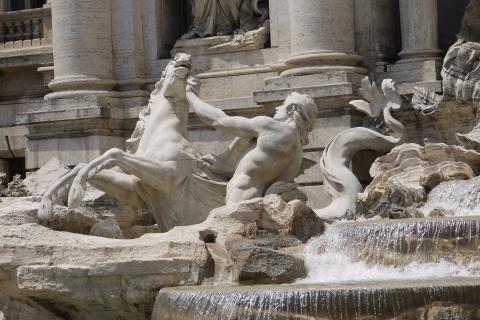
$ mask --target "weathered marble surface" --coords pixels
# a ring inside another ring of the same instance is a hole
[[[21,197],[29,195],[29,192],[23,180],[22,180],[20,175],[15,175],[12,180],[12,181],[8,183],[7,187],[2,191],[0,195],[6,197]]]
[[[204,56],[224,54],[229,54],[239,52],[258,50],[263,49],[268,42],[270,33],[270,28],[267,20],[265,24],[257,29],[248,31],[240,30],[231,35],[217,36],[205,38],[186,39],[181,39],[176,42],[174,47],[171,52],[172,56],[176,55],[177,53],[184,52],[196,56]]]
[[[41,196],[50,188],[52,184],[56,183],[59,179],[68,173],[71,170],[57,158],[53,158],[40,168],[40,169],[29,175],[23,181],[28,191],[29,195],[36,196]]]

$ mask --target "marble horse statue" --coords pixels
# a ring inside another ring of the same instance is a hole
[[[140,208],[146,207],[154,216],[160,231],[166,231],[178,225],[196,224],[204,220],[212,209],[224,205],[226,180],[204,169],[202,156],[187,139],[187,126],[189,107],[186,97],[186,86],[199,87],[191,72],[191,57],[186,54],[178,54],[166,67],[150,98],[148,106],[141,111],[135,130],[127,143],[127,152],[114,148],[86,164],[80,164],[56,183],[44,194],[38,214],[39,221],[46,220],[52,215],[53,205],[68,194],[68,208],[79,207],[84,196],[87,182],[96,188],[109,194],[121,202]]]

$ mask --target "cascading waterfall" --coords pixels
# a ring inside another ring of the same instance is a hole
[[[172,288],[160,291],[156,303],[154,319],[190,319],[194,320],[253,319],[261,320],[272,319],[336,319],[340,320],[359,319],[420,319],[423,315],[421,308],[435,301],[442,301],[463,304],[480,304],[480,257],[478,250],[480,243],[480,217],[442,218],[395,220],[380,219],[360,222],[338,222],[329,226],[323,235],[310,241],[305,252],[305,260],[308,270],[308,277],[292,285],[266,286],[227,286]]]
[[[468,180],[456,180],[443,182],[436,187],[429,193],[427,202],[420,210],[424,215],[428,215],[435,209],[441,209],[444,215],[451,216],[471,216],[480,214],[480,179],[479,177]]]
[[[362,319],[366,316],[370,319],[393,319],[411,313],[416,317],[415,309],[434,301],[449,301],[463,303],[478,303],[480,299],[475,293],[478,289],[479,281],[460,279],[454,282],[450,281],[439,282],[433,285],[429,283],[388,283],[375,285],[349,286],[330,286],[306,285],[238,287],[215,287],[206,289],[198,288],[174,288],[163,290],[157,298],[154,319],[228,320],[243,319],[269,320],[274,319],[346,319]]]
[[[378,280],[388,280],[429,279],[451,277],[475,277],[480,275],[480,255],[478,251],[480,244],[480,218],[447,218],[426,219],[392,220],[382,220],[362,222],[339,223],[328,228],[324,235],[311,241],[307,247],[305,254],[308,276],[299,282],[306,283],[329,283]]]
[[[157,297],[153,319],[165,319],[220,320],[228,319],[287,320],[336,319],[341,320],[432,319],[427,315],[432,303],[437,302],[437,310],[452,303],[460,309],[467,304],[475,305],[475,313],[480,311],[480,179],[476,178],[466,181],[451,181],[442,183],[431,191],[427,202],[421,210],[427,218],[407,219],[373,219],[366,221],[338,221],[330,223],[322,235],[309,241],[305,248],[304,259],[308,276],[294,284],[271,286],[224,286],[169,288],[161,290]],[[324,150],[320,164],[324,179],[324,187],[333,197],[332,203],[325,208],[316,211],[318,216],[328,219],[356,216],[358,193],[364,189],[351,169],[351,158],[360,150],[371,150],[386,152],[406,138],[406,128],[390,114],[402,106],[401,96],[397,93],[391,80],[384,80],[381,89],[367,79],[362,80],[362,95],[367,101],[358,100],[350,102],[359,110],[374,118],[383,118],[389,130],[381,133],[368,128],[354,128],[343,131]],[[451,313],[434,319],[468,319]]]

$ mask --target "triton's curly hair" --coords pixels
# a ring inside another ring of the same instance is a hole
[[[309,142],[309,133],[312,129],[318,114],[318,107],[313,98],[309,96],[293,92],[286,97],[286,102],[296,105],[293,111],[293,118],[299,128],[300,132],[301,141],[302,145],[307,145]]]

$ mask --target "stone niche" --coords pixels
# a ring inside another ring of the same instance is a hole
[[[270,37],[269,19],[259,24],[258,28],[241,33],[202,37],[194,37],[191,39],[181,39],[184,34],[188,32],[193,22],[192,9],[192,3],[190,0],[172,1],[162,0],[157,3],[156,9],[157,13],[158,58],[163,59],[169,58],[180,52],[185,52],[195,56],[204,55],[220,54],[224,53],[262,49],[269,43]]]
[[[204,4],[219,14],[218,18],[211,12],[206,17],[200,18],[201,22],[197,23],[195,17],[194,1],[181,1],[172,5],[161,1],[158,7],[159,24],[161,25],[160,32],[159,51],[160,57],[167,57],[169,48],[172,57],[181,52],[189,53],[193,56],[215,55],[257,50],[267,47],[270,42],[270,26],[268,0],[250,0],[242,2],[240,9],[235,8],[238,4],[233,0],[229,0],[235,11],[225,13],[230,18],[222,18],[220,11],[228,11],[229,2],[219,3],[204,1],[198,1],[199,4]],[[238,26],[233,24],[233,20],[237,20]],[[231,18],[236,14],[238,14],[237,18]],[[201,19],[211,19],[207,22]]]
[[[173,47],[178,39],[187,31],[192,19],[191,18],[191,5],[189,0],[172,1],[166,0],[161,0],[157,2],[157,23],[158,45],[158,58],[163,59],[170,58],[170,51]]]

